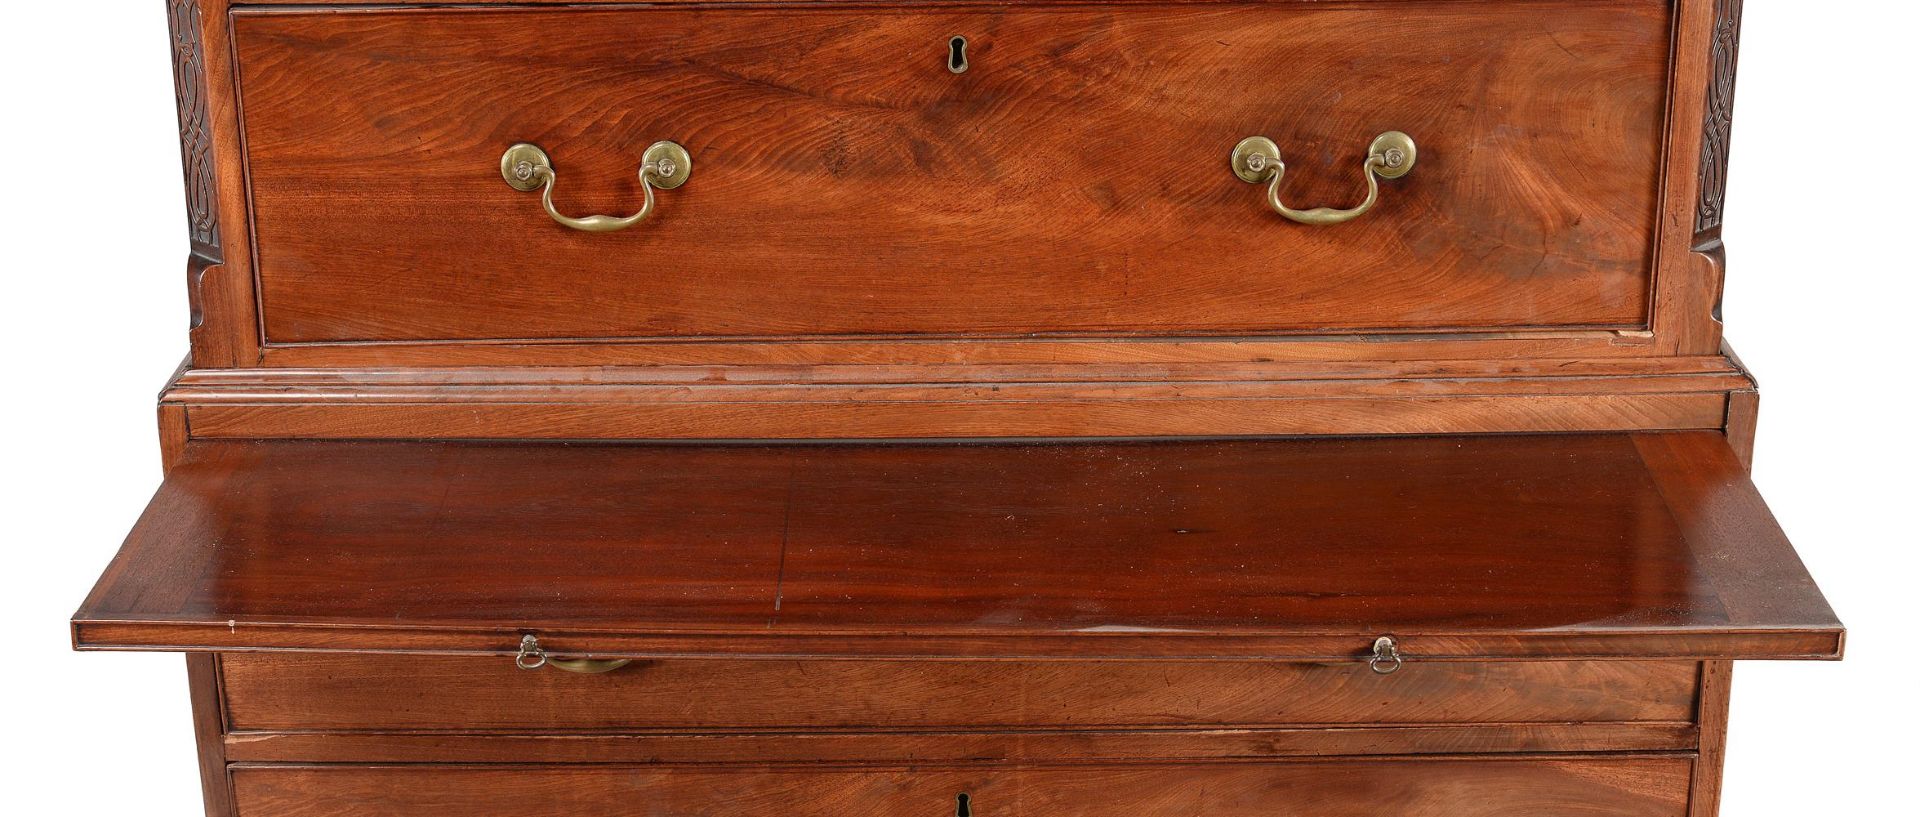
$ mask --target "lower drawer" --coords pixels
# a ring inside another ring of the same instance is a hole
[[[1686,812],[1691,761],[1683,757],[1577,757],[1549,759],[1421,759],[1058,769],[688,770],[607,766],[471,767],[236,766],[232,782],[238,817],[419,817],[458,814],[563,814],[569,817],[861,817],[1008,817],[1110,813],[1222,817],[1335,816],[1389,814],[1399,817],[1680,817]]]
[[[601,676],[518,669],[506,658],[255,653],[223,655],[221,661],[227,723],[242,732],[433,732],[546,734],[580,732],[916,729],[1527,724],[1678,723],[1693,720],[1698,668],[1689,662],[1410,662],[1392,675],[1375,674],[1362,660],[1328,664],[1263,662],[823,661],[691,659],[643,660]]]

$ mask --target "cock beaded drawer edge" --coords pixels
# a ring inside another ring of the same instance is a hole
[[[1748,478],[1757,413],[1755,382],[1721,340],[1722,224],[1740,0],[1426,0],[1110,2],[391,2],[375,5],[168,0],[190,227],[191,354],[158,401],[165,482],[71,623],[76,649],[185,652],[208,815],[404,817],[451,813],[915,815],[1142,814],[1702,817],[1716,813],[1733,661],[1840,658],[1845,632]]]

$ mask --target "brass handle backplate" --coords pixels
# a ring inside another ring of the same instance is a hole
[[[563,659],[550,657],[540,645],[535,635],[525,634],[521,642],[519,651],[515,658],[515,665],[522,670],[536,670],[546,667],[582,674],[599,674],[614,671],[630,664],[631,659]]]
[[[1417,155],[1415,143],[1411,137],[1399,131],[1390,131],[1377,136],[1370,147],[1362,171],[1369,190],[1363,203],[1350,209],[1316,208],[1301,210],[1290,208],[1281,201],[1280,194],[1286,168],[1276,143],[1263,136],[1248,137],[1236,145],[1231,154],[1231,167],[1237,178],[1250,183],[1270,181],[1267,198],[1273,211],[1295,222],[1317,226],[1338,224],[1353,220],[1370,211],[1379,199],[1379,178],[1396,179],[1406,175],[1413,169]]]
[[[572,229],[588,232],[611,232],[626,229],[648,218],[655,208],[655,189],[674,189],[685,183],[691,174],[691,155],[679,144],[669,141],[653,143],[643,154],[639,175],[645,198],[640,210],[627,217],[600,215],[573,217],[560,214],[552,201],[557,175],[548,154],[538,146],[527,143],[514,144],[501,156],[501,173],[506,182],[515,189],[526,193],[541,188],[543,208],[553,221]]]

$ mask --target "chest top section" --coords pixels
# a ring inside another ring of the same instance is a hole
[[[563,6],[551,3],[343,6],[172,0],[196,246],[198,367],[851,363],[1235,362],[1271,359],[1681,356],[1717,353],[1715,231],[1724,140],[1710,97],[1731,74],[1714,62],[1731,2],[1620,0],[952,4],[926,7],[805,3]]]

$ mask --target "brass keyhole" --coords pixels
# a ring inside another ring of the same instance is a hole
[[[948,70],[955,74],[964,73],[968,68],[968,59],[966,53],[968,42],[965,37],[956,35],[949,39],[949,52],[947,64]]]
[[[956,817],[972,817],[970,806],[970,798],[968,794],[964,793],[960,793],[957,797]]]

